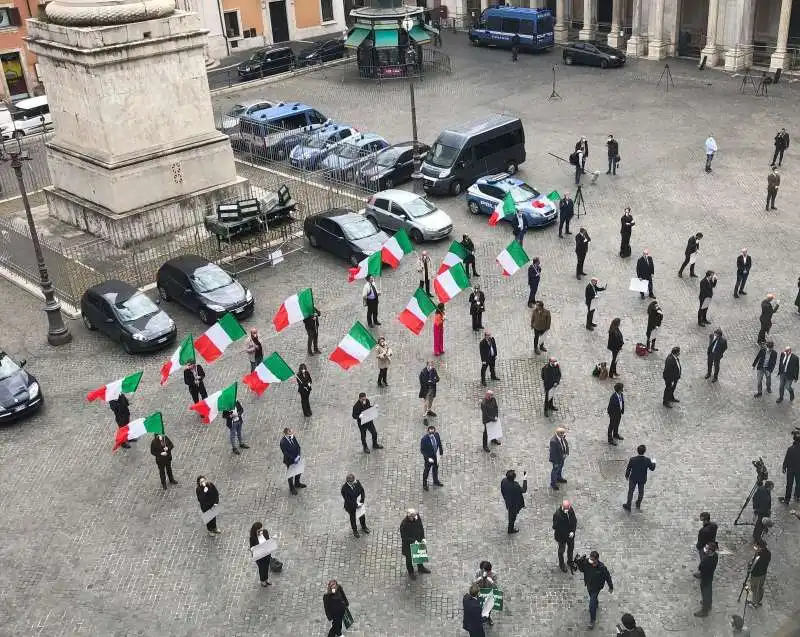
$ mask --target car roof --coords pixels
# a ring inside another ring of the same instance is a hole
[[[450,127],[442,131],[440,137],[449,134],[457,136],[465,139],[494,129],[511,123],[518,122],[521,118],[502,114],[493,114],[489,116],[465,125]]]
[[[390,189],[378,192],[373,196],[377,197],[386,198],[399,203],[406,203],[422,197],[416,193],[405,190],[397,189]]]
[[[523,180],[510,176],[506,173],[499,173],[501,174],[489,175],[479,178],[476,183],[494,185],[501,187],[505,185],[509,186],[516,185],[521,185],[525,183]]]
[[[551,15],[552,13],[550,9],[543,8],[539,9],[534,8],[509,6],[500,6],[490,7],[486,9],[486,15],[497,15],[510,18],[513,17],[519,18],[520,17],[531,19],[539,15],[544,16]]]
[[[120,280],[110,279],[89,288],[87,291],[107,299],[114,302],[121,302],[131,297],[140,290],[127,283]],[[109,298],[111,296],[115,297],[113,299]]]
[[[346,143],[361,146],[359,145],[365,144],[371,141],[380,140],[386,141],[384,138],[376,133],[360,133],[348,139]]]
[[[314,110],[312,106],[300,102],[285,103],[281,102],[276,104],[272,107],[256,111],[248,116],[250,119],[261,120],[272,120],[289,114],[307,112],[305,111]]]
[[[364,218],[353,210],[348,208],[331,208],[312,216],[313,217],[322,217],[331,219],[337,221],[357,218],[362,219]]]
[[[233,106],[241,106],[246,108],[252,106],[263,103],[267,103],[274,104],[272,100],[264,98],[259,99],[250,99],[240,100]]]
[[[168,265],[186,273],[196,270],[196,269],[210,264],[211,262],[204,257],[197,255],[189,254],[185,254],[166,261],[163,265]]]
[[[291,51],[291,46],[287,45],[282,45],[274,45],[265,47],[256,51],[255,51],[253,55],[259,54],[259,53],[263,54],[287,50],[287,49]]]
[[[16,102],[13,104],[13,108],[21,110],[37,108],[48,104],[48,99],[46,95],[39,96],[25,99]]]

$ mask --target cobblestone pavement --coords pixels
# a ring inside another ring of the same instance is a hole
[[[246,323],[263,329],[267,351],[278,350],[293,367],[306,360],[314,377],[313,420],[304,424],[293,385],[272,386],[260,400],[242,391],[251,450],[231,456],[223,424],[198,425],[179,379],[158,387],[158,368],[168,353],[132,358],[75,322],[73,344],[53,351],[43,345],[45,323],[38,302],[0,281],[1,344],[17,357],[26,357],[45,389],[47,409],[27,422],[0,430],[0,488],[4,512],[0,521],[0,635],[318,636],[327,631],[320,599],[327,579],[338,578],[350,597],[357,636],[461,635],[461,598],[480,559],[491,559],[502,581],[507,607],[489,633],[513,637],[584,632],[588,606],[581,580],[558,571],[550,515],[564,496],[573,501],[579,520],[577,548],[598,550],[615,578],[615,594],[603,593],[597,634],[610,635],[622,612],[632,612],[650,636],[726,635],[750,551],[750,528],[731,525],[755,479],[750,460],[762,455],[782,492],[780,465],[799,406],[752,399],[758,302],[770,290],[783,302],[772,333],[778,347],[798,343],[800,316],[793,310],[800,229],[790,204],[798,194],[795,146],[787,154],[777,212],[762,213],[772,135],[780,126],[799,131],[796,103],[785,95],[765,100],[738,94],[735,80],[707,71],[708,87],[679,62],[672,65],[677,87],[667,95],[654,89],[660,67],[643,63],[619,72],[569,68],[558,80],[562,101],[549,101],[552,56],[526,56],[513,68],[504,52],[469,49],[447,38],[456,71],[451,78],[425,80],[418,90],[421,137],[429,141],[441,127],[499,110],[521,114],[526,124],[528,157],[521,174],[543,189],[570,189],[570,173],[546,151],[565,156],[580,133],[590,138],[592,167],[599,166],[606,132],[618,135],[623,161],[618,175],[585,188],[587,215],[577,221],[593,236],[586,269],[610,284],[598,311],[598,331],[584,330],[583,282],[574,280],[574,245],[550,228],[529,233],[524,247],[544,261],[540,296],[554,313],[548,349],[561,360],[564,377],[557,415],[542,418],[541,358],[533,357],[524,271],[504,281],[493,260],[511,236],[468,215],[463,200],[439,200],[455,221],[456,234],[472,233],[489,309],[484,322],[498,337],[500,381],[493,383],[506,424],[504,444],[489,455],[480,449],[478,336],[470,330],[466,294],[450,302],[436,421],[446,447],[440,474],[445,486],[424,494],[420,487],[418,371],[432,350],[430,328],[417,338],[393,320],[413,291],[417,279],[411,258],[382,278],[381,329],[396,351],[387,389],[377,390],[374,357],[347,374],[322,358],[306,358],[302,326],[272,336],[269,322],[281,299],[310,284],[323,313],[321,345],[327,355],[361,312],[358,284],[347,285],[344,264],[311,249],[246,278],[257,299],[256,315]],[[269,87],[269,96],[309,100],[333,116],[397,140],[409,138],[405,87],[352,85],[331,74]],[[162,493],[146,440],[116,454],[109,453],[115,428],[107,407],[85,403],[85,391],[144,367],[143,387],[131,398],[134,418],[160,408],[175,446],[174,468],[181,485]],[[764,608],[747,613],[755,635],[768,635],[798,606],[797,523],[777,502]],[[675,276],[688,235],[705,233],[697,270],[716,269],[720,280],[709,317],[728,334],[729,346],[717,385],[703,379],[708,330],[696,327],[697,281]],[[629,403],[621,429],[626,441],[616,448],[605,445],[605,408],[612,386],[589,375],[595,361],[607,359],[605,330],[612,317],[621,316],[626,345],[619,364]],[[652,250],[665,317],[659,353],[637,359],[632,345],[644,337],[646,303],[627,290],[639,251]],[[719,523],[722,548],[712,615],[703,621],[691,616],[699,604],[694,548],[698,512],[708,509]],[[422,510],[434,573],[409,583],[400,556],[398,525],[407,506]],[[247,555],[247,531],[259,519],[278,540],[285,571],[263,590]],[[641,512],[623,512],[625,462],[641,442],[658,461]],[[498,483],[510,467],[529,470],[530,485],[518,535],[508,538]],[[277,443],[282,427],[295,426],[307,460],[306,489],[297,498],[288,495]],[[349,408],[362,389],[381,407],[378,428],[385,450],[363,455]],[[338,491],[348,471],[354,471],[366,487],[370,536],[353,539]],[[217,483],[222,496],[221,537],[209,538],[200,524],[192,485],[201,472]],[[556,425],[567,425],[573,450],[564,473],[569,482],[558,494],[548,490],[547,442]],[[675,343],[683,347],[682,402],[670,411],[660,407],[662,359]],[[216,390],[248,370],[243,348],[237,346],[207,369],[209,390]],[[747,245],[754,261],[746,298],[732,299],[735,257]],[[634,212],[633,260],[617,257],[619,215],[626,204]],[[702,171],[703,140],[712,129],[721,148],[710,176]],[[169,305],[182,333],[200,333],[201,324]],[[448,247],[446,241],[429,247],[438,260]]]

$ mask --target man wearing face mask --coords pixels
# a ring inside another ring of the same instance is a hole
[[[383,449],[382,445],[378,444],[377,439],[377,433],[373,421],[362,422],[361,417],[362,412],[370,408],[371,404],[365,393],[361,392],[358,399],[352,409],[352,416],[359,428],[362,445],[364,453],[370,454],[370,450],[367,445],[366,436],[367,432],[371,433],[372,440],[373,449]]]
[[[566,547],[567,553],[567,563],[573,564],[574,539],[577,526],[577,519],[571,504],[568,500],[564,500],[553,516],[553,522],[552,527],[554,531],[554,538],[558,545],[558,560],[560,568],[565,574],[568,570],[564,560],[564,552]]]
[[[283,462],[287,469],[297,462],[301,459],[301,448],[299,443],[294,436],[294,432],[290,427],[283,430],[284,435],[281,440],[279,445],[283,455]],[[292,495],[297,495],[297,488],[306,488],[307,485],[301,482],[301,474],[298,474],[288,479],[290,491]]]
[[[521,509],[525,507],[524,495],[527,491],[527,473],[523,471],[523,483],[521,487],[516,481],[516,473],[513,469],[506,472],[506,476],[501,482],[501,494],[504,500],[508,513],[508,525],[507,530],[508,534],[514,534],[519,532],[515,525],[516,519]]]
[[[714,574],[718,564],[717,546],[717,542],[709,542],[703,549],[703,553],[699,567],[700,577],[700,586],[702,601],[701,609],[694,613],[695,617],[707,617],[712,606],[712,590]]]
[[[197,403],[201,398],[205,400],[208,396],[204,383],[205,374],[204,369],[191,360],[186,366],[183,373],[184,378],[184,382],[187,386],[191,396],[193,404]]]
[[[411,544],[415,542],[424,542],[425,537],[423,523],[420,516],[414,508],[408,508],[406,514],[406,516],[400,524],[400,532],[402,552],[405,558],[406,569],[411,579],[415,581],[416,577],[411,558]],[[431,571],[422,564],[417,564],[417,572],[421,574],[426,574]]]
[[[582,570],[584,577],[584,582],[589,595],[589,605],[590,621],[587,627],[589,629],[593,629],[595,625],[598,606],[599,605],[598,598],[599,594],[607,584],[609,593],[613,593],[613,584],[610,573],[606,567],[599,559],[599,553],[596,551],[592,551],[588,559],[577,563],[578,567]]]
[[[159,473],[161,483],[164,490],[167,490],[167,477],[169,480],[170,484],[178,484],[173,475],[171,465],[172,456],[171,452],[174,446],[170,439],[166,435],[156,434],[152,440],[150,449],[151,453],[155,458]]]
[[[616,175],[616,171],[619,158],[619,146],[617,141],[612,134],[609,134],[606,141],[608,158],[608,170],[606,174]]]
[[[443,456],[443,447],[440,435],[436,430],[435,426],[432,425],[427,428],[427,433],[423,435],[420,441],[420,451],[423,456],[425,464],[424,468],[422,481],[424,490],[428,492],[429,488],[427,482],[429,474],[432,469],[433,477],[433,482],[435,486],[445,486],[439,481],[438,474],[438,456]]]
[[[197,480],[196,495],[202,512],[206,512],[219,503],[219,492],[215,486],[203,476],[198,476]],[[222,532],[217,526],[217,522],[216,517],[210,520],[206,525],[209,535],[217,535]]]
[[[360,537],[356,524],[356,511],[365,501],[365,492],[363,487],[356,477],[351,473],[346,476],[346,481],[341,488],[341,492],[344,502],[344,508],[348,513],[353,534],[356,539]],[[366,523],[365,513],[359,517],[359,522],[364,533],[369,535],[370,531]]]

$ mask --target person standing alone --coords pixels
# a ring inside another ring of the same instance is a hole
[[[625,406],[623,392],[624,387],[623,383],[616,383],[614,386],[614,392],[611,396],[607,408],[607,413],[609,416],[609,423],[607,433],[607,440],[609,445],[616,446],[616,440],[625,440],[619,433],[619,426],[621,422],[621,418],[625,411]]]
[[[752,367],[757,370],[757,393],[754,394],[754,399],[762,396],[763,381],[766,380],[766,387],[767,393],[771,393],[771,377],[775,367],[777,359],[777,353],[774,349],[774,344],[771,340],[761,344],[761,348],[754,361]]]
[[[621,225],[620,230],[621,240],[620,245],[619,256],[625,258],[629,257],[631,253],[630,241],[632,232],[632,228],[635,224],[630,207],[626,207],[620,221]]]
[[[698,325],[703,326],[710,325],[712,321],[708,321],[707,314],[711,302],[717,282],[717,278],[714,272],[710,270],[706,272],[705,276],[700,282],[698,318]]]
[[[427,252],[424,249],[418,257],[417,264],[417,270],[419,274],[419,289],[424,289],[426,294],[430,297],[431,296],[430,287],[432,264],[431,259]]]
[[[575,251],[577,256],[576,271],[576,277],[579,281],[582,276],[587,274],[583,271],[586,256],[588,252],[588,245],[591,240],[585,228],[581,227],[575,239],[576,243]]]
[[[323,596],[323,604],[327,619],[331,622],[331,627],[328,633],[328,637],[340,637],[343,633],[343,621],[349,606],[349,601],[343,589],[338,584],[336,580],[330,580],[328,584],[326,592]]]
[[[747,248],[741,248],[741,254],[737,257],[736,266],[737,270],[736,275],[736,281],[733,296],[738,299],[740,295],[746,295],[744,288],[749,274],[752,263],[752,259],[748,254]]]
[[[486,380],[485,378],[487,367],[490,372],[490,378],[493,380],[500,380],[496,374],[495,369],[495,365],[498,352],[495,339],[487,329],[484,333],[484,338],[480,341],[479,350],[481,361],[481,382],[482,386],[486,386]]]
[[[508,519],[507,534],[514,534],[519,532],[515,525],[517,517],[522,508],[525,508],[524,494],[527,492],[527,473],[523,471],[523,483],[521,487],[516,481],[516,472],[513,470],[508,470],[505,477],[501,482],[501,494],[508,512]]]
[[[483,426],[482,444],[484,452],[490,452],[488,436],[486,426],[488,423],[497,421],[499,416],[499,406],[492,390],[487,390],[484,398],[480,404],[481,414]],[[492,439],[491,443],[495,445],[501,445],[500,440]]]
[[[703,237],[703,233],[697,233],[689,238],[685,250],[685,258],[679,269],[678,274],[679,278],[683,276],[683,272],[687,264],[690,265],[690,277],[697,278],[695,272],[696,254],[699,250],[699,242]]]
[[[529,288],[528,307],[532,308],[536,302],[536,296],[539,287],[541,276],[541,266],[539,257],[533,257],[531,264],[528,268],[528,284]]]
[[[623,505],[623,509],[630,512],[634,490],[638,490],[638,495],[635,506],[640,509],[644,494],[644,485],[647,483],[648,471],[654,471],[656,467],[655,462],[646,456],[646,445],[639,445],[637,448],[637,456],[630,458],[625,472],[625,476],[629,482],[626,504]]]
[[[381,325],[378,319],[378,309],[380,292],[375,283],[373,275],[369,275],[362,289],[362,298],[367,310],[367,323],[370,328]]]
[[[534,331],[534,346],[535,354],[539,354],[547,351],[543,339],[544,334],[550,329],[551,323],[551,312],[545,308],[543,303],[540,299],[536,303],[531,316],[531,326]]]
[[[717,144],[712,134],[711,133],[705,142],[705,150],[706,156],[705,173],[711,173],[712,171],[711,164],[716,152],[717,152],[718,148]]]
[[[761,538],[754,542],[754,548],[755,554],[749,566],[750,580],[750,590],[753,598],[747,602],[754,608],[759,608],[762,604],[764,589],[764,582],[771,559],[771,553],[766,544]]]
[[[620,376],[617,372],[617,361],[619,353],[623,347],[624,343],[624,338],[620,328],[621,318],[614,318],[611,323],[608,332],[608,336],[607,349],[611,352],[612,356],[609,371],[609,379]]]
[[[771,171],[767,178],[767,197],[765,210],[776,210],[775,201],[780,184],[780,176],[777,167],[773,166]]]
[[[717,328],[709,338],[709,344],[707,350],[707,372],[705,379],[711,378],[713,366],[713,375],[712,382],[717,382],[721,360],[727,348],[727,341],[724,337],[721,329]]]
[[[156,434],[152,440],[150,450],[155,459],[158,469],[161,483],[163,491],[167,489],[167,477],[170,484],[178,484],[173,475],[171,464],[172,457],[171,453],[174,446],[171,440],[166,435]]]
[[[563,238],[562,229],[565,229],[566,234],[572,234],[569,229],[570,221],[574,215],[574,202],[570,197],[570,192],[565,192],[564,197],[560,199],[559,204],[559,231],[558,229],[559,238]]]
[[[569,454],[569,444],[566,438],[566,429],[562,427],[558,427],[555,431],[555,435],[550,439],[549,446],[549,461],[551,464],[550,487],[554,490],[559,490],[559,484],[568,482],[562,475],[565,462]]]
[[[778,363],[779,391],[779,396],[775,403],[782,403],[784,399],[784,393],[788,390],[790,402],[794,400],[794,391],[792,387],[793,383],[797,381],[800,364],[800,360],[797,355],[792,353],[792,347],[786,347],[780,357]]]
[[[512,57],[512,62],[517,62],[518,58],[520,39],[519,35],[515,32],[511,39]]]
[[[779,167],[782,163],[784,152],[788,149],[790,141],[789,135],[785,128],[782,128],[776,135],[774,139],[774,145],[775,149],[771,164],[774,168],[777,158],[778,164]]]
[[[662,376],[665,383],[665,388],[663,394],[662,405],[668,408],[672,408],[672,403],[681,402],[675,398],[674,393],[682,373],[681,365],[679,360],[680,352],[680,347],[673,347],[670,354],[666,358]]]
[[[706,617],[711,609],[713,598],[713,577],[718,564],[717,543],[713,540],[704,546],[699,568],[700,578],[700,588],[702,600],[701,609],[694,613],[694,617]]]
[[[608,169],[606,174],[616,175],[617,164],[619,159],[619,148],[618,141],[614,138],[612,134],[609,134],[607,139]]]
[[[577,519],[573,509],[569,500],[564,500],[553,516],[553,521],[552,526],[554,533],[554,538],[558,545],[558,560],[560,569],[566,573],[567,569],[564,559],[565,547],[567,552],[567,563],[572,564],[573,560],[574,542],[575,533],[577,528]]]
[[[654,299],[656,298],[653,288],[654,264],[652,257],[650,255],[649,250],[645,249],[643,252],[641,257],[637,260],[636,270],[638,279],[648,281],[648,292],[649,298]],[[645,293],[640,291],[640,296],[643,300],[645,297]]]

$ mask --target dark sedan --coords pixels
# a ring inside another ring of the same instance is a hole
[[[154,351],[165,347],[174,342],[177,333],[174,321],[149,298],[131,285],[117,280],[108,280],[87,290],[81,298],[81,312],[84,324],[90,331],[99,330],[115,341],[120,342],[127,353]]]
[[[571,43],[564,48],[562,56],[565,64],[569,65],[576,64],[581,64],[594,66],[598,66],[602,68],[615,67],[620,67],[624,65],[626,61],[626,56],[624,52],[601,42],[575,42]]]
[[[44,403],[43,393],[35,377],[22,368],[27,364],[24,359],[17,363],[4,351],[0,351],[0,423],[4,424],[12,422],[29,415],[38,410]]]
[[[413,142],[409,141],[394,145],[379,152],[374,158],[359,169],[357,179],[358,183],[364,187],[376,191],[391,189],[410,180],[414,171],[415,163],[419,166],[430,149],[428,145],[418,142],[415,147]]]
[[[214,323],[224,314],[230,311],[238,320],[251,316],[254,311],[254,299],[250,291],[221,268],[202,257],[195,255],[183,255],[165,262],[158,271],[156,279],[157,287],[160,297],[166,301],[175,301],[199,316],[202,321],[209,325]]]
[[[304,222],[304,233],[312,247],[325,250],[349,261],[352,265],[356,265],[365,258],[381,249],[382,244],[389,239],[388,235],[379,229],[370,221],[361,215],[347,208],[334,208],[306,218]]]
[[[340,38],[322,40],[314,43],[300,52],[297,57],[297,66],[308,66],[332,61],[344,57],[345,52],[344,41]]]
[[[237,67],[237,71],[240,79],[247,80],[272,75],[289,71],[293,69],[295,65],[295,56],[293,50],[284,44],[265,48],[253,54],[251,58],[241,63]]]

